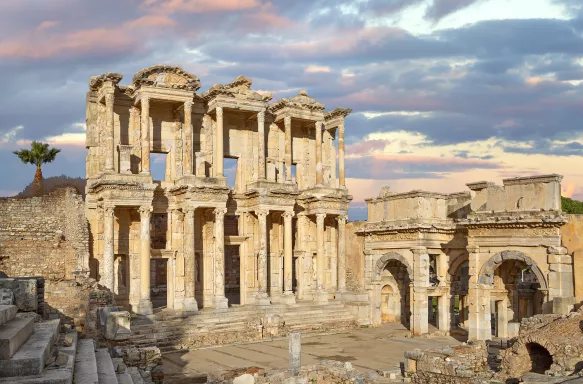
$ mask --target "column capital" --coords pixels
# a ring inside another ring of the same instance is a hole
[[[149,96],[142,95],[140,101],[140,102],[142,109],[143,110],[147,108],[149,108],[149,104],[150,100]]]
[[[296,214],[292,211],[284,211],[282,215],[285,221],[290,222],[295,215]]]
[[[183,209],[184,213],[189,215],[194,213],[197,208],[198,207],[190,206],[185,206]]]
[[[427,254],[427,248],[423,246],[415,246],[411,248],[411,253],[412,251],[413,255],[418,255]]]
[[[223,107],[219,106],[218,105],[215,109],[217,117],[223,117]]]
[[[257,209],[259,210],[255,210],[255,214],[259,217],[257,218],[261,218],[265,219],[269,213],[269,210],[265,209]]]
[[[115,205],[113,204],[108,203],[103,205],[102,209],[105,216],[110,216],[110,217],[114,215]]]
[[[321,220],[323,222],[327,215],[326,213],[322,212],[317,212],[316,215],[317,220],[319,221]]]
[[[286,126],[291,125],[291,116],[284,116],[284,125]]]
[[[320,129],[321,130],[323,125],[323,121],[318,120],[318,121],[315,122],[315,125],[316,129]]]
[[[263,109],[257,113],[257,116],[258,120],[264,120],[265,118],[266,109],[265,108]]]
[[[186,113],[187,109],[189,111],[191,111],[193,105],[193,101],[185,101],[184,104],[184,109]]]
[[[216,207],[213,211],[218,220],[219,219],[223,219],[225,214],[226,214],[227,210],[227,208],[221,207],[217,208]]]
[[[344,225],[346,223],[348,219],[348,215],[346,214],[341,214],[337,216],[336,219],[340,224],[341,221]]]
[[[150,218],[152,214],[153,210],[153,207],[151,206],[140,206],[139,209],[138,208],[141,218]]]

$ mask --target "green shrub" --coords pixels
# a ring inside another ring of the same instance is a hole
[[[565,197],[561,197],[562,203],[562,211],[568,214],[583,214],[583,202],[575,200]]]

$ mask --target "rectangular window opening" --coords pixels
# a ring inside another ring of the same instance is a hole
[[[224,174],[227,179],[227,184],[230,188],[234,189],[235,188],[236,178],[238,163],[238,159],[236,158],[224,158]]]
[[[167,170],[168,166],[167,161],[167,153],[150,153],[150,167],[153,180],[158,181],[165,181],[166,179]]]

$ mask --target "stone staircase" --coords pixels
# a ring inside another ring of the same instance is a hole
[[[35,317],[31,317],[28,313],[17,313],[17,307],[13,305],[0,305],[0,384],[69,384],[73,383],[78,384],[139,384],[150,383],[151,380],[143,379],[137,368],[126,368],[121,358],[111,358],[108,349],[97,349],[92,339],[77,340],[77,331],[71,330],[65,333],[59,333],[60,319],[52,320],[35,323]]]
[[[284,332],[321,333],[353,328],[358,326],[352,313],[340,302],[331,302],[325,305],[318,304],[311,302],[301,302],[295,305],[275,304],[266,307],[248,306],[234,306],[224,310],[204,309],[195,314],[180,313],[169,311],[162,311],[149,316],[133,316],[131,325],[132,333],[128,342],[139,347],[156,346],[163,352],[213,345],[229,344],[238,342],[267,339],[278,335],[264,335],[261,330],[261,319],[266,315],[279,315],[285,323]]]

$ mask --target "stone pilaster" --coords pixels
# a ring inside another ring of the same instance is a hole
[[[427,290],[429,286],[429,256],[425,247],[413,247],[411,250],[413,254],[413,273],[412,302],[413,303],[411,324],[413,335],[422,335],[428,333],[428,301]]]
[[[508,320],[509,316],[508,311],[508,300],[506,299],[504,300],[496,301],[496,308],[497,316],[496,323],[497,337],[502,338],[508,338]]]
[[[286,183],[292,183],[292,145],[291,122],[291,117],[285,115],[284,119],[285,133],[285,179]]]
[[[556,297],[561,297],[563,298],[575,296],[573,275],[573,258],[568,253],[567,247],[550,247],[547,249],[549,269],[548,280],[549,296],[548,300],[552,300]]]
[[[337,267],[337,299],[340,299],[342,294],[346,292],[346,227],[347,215],[341,215],[337,217],[338,227],[338,245],[337,250],[338,254]]]
[[[258,167],[257,165],[258,173],[258,180],[265,180],[266,176],[265,163],[265,110],[261,110],[257,115],[258,131]]]
[[[183,254],[184,258],[184,271],[185,289],[184,306],[183,304],[184,311],[190,312],[194,312],[198,311],[198,304],[195,295],[195,259],[194,238],[195,216],[195,207],[186,207],[184,211],[185,212],[184,229],[184,250]]]
[[[479,284],[479,271],[482,266],[480,260],[480,251],[478,246],[470,245],[466,247],[469,253],[468,262],[469,285],[467,301],[468,299],[468,340],[487,340],[491,339],[490,298],[490,287]]]
[[[284,301],[289,304],[295,303],[295,297],[293,293],[292,281],[293,277],[292,270],[293,261],[292,228],[292,219],[295,214],[291,211],[287,211],[283,213],[284,223]]]
[[[326,264],[324,252],[324,223],[326,215],[325,213],[316,213],[316,221],[317,225],[316,232],[317,254],[317,279],[316,283],[317,287],[316,297],[315,298],[318,303],[326,303],[328,300],[328,295],[325,288],[326,288],[324,283],[325,279]]]
[[[150,206],[143,206],[139,208],[141,226],[140,224],[140,301],[138,307],[138,313],[142,315],[147,315],[152,314],[152,303],[150,297],[150,273],[151,269],[150,262],[151,257],[150,234],[150,222],[153,208]]]
[[[173,217],[171,222],[172,226],[172,248],[176,253],[176,258],[174,263],[175,281],[174,309],[180,311],[184,311],[185,285],[185,269],[184,246],[184,223],[185,219],[183,213],[177,209],[172,209],[172,215]]]
[[[450,326],[451,322],[450,318],[451,314],[451,306],[450,304],[451,300],[449,294],[438,297],[437,304],[437,326],[440,331],[450,332]]]
[[[345,155],[344,132],[344,122],[338,126],[338,154],[339,176],[339,183],[340,187],[345,187]]]
[[[114,266],[114,211],[115,207],[112,205],[105,205],[103,209],[104,217],[104,247],[103,260],[104,266],[103,271],[103,275],[100,283],[112,292],[114,288],[115,275]]]
[[[184,175],[193,175],[193,148],[192,143],[193,139],[192,116],[192,109],[193,101],[188,101],[184,103],[184,149],[183,147],[184,153],[183,163],[184,165]]]
[[[224,236],[224,217],[227,210],[226,208],[217,208],[214,210],[215,218],[215,229],[214,233],[215,239],[215,307],[218,309],[228,308],[228,300],[225,296],[225,282],[224,243],[225,245]]]
[[[267,305],[271,304],[267,292],[267,220],[268,210],[257,210],[256,213],[259,223],[259,243],[258,266],[258,283],[259,287],[257,299],[257,305]]]
[[[322,152],[322,122],[318,120],[315,124],[315,128],[316,132],[315,131],[316,151],[316,185],[321,186],[323,185],[323,175]]]
[[[224,132],[223,115],[223,107],[216,107],[216,129],[215,162],[215,177],[224,177],[224,161],[223,136]]]
[[[141,101],[141,140],[142,138],[141,147],[141,173],[146,174],[150,174],[150,127],[149,106],[150,108],[149,98],[146,96],[142,96]]]
[[[115,154],[114,133],[114,93],[109,93],[105,95],[106,116],[105,143],[105,164],[104,168],[105,172],[114,172],[114,158]]]

